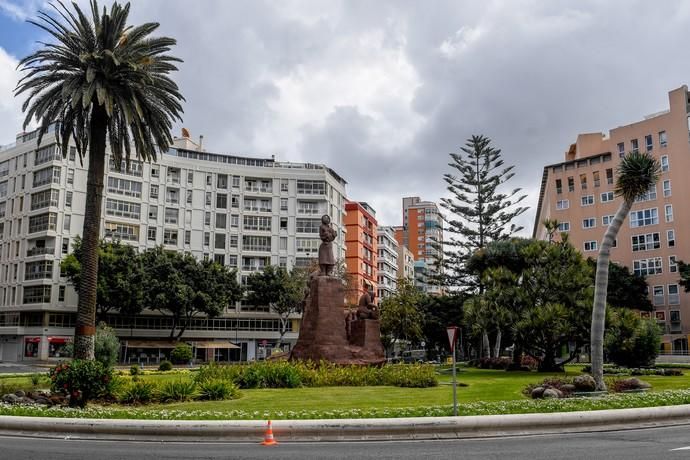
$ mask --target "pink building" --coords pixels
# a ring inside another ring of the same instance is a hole
[[[650,295],[655,309],[652,313],[664,330],[663,345],[665,351],[687,352],[690,329],[690,297],[679,284],[678,259],[690,263],[690,206],[683,202],[690,196],[690,181],[687,174],[690,169],[690,96],[687,85],[669,92],[670,109],[650,115],[637,122],[610,130],[609,134],[595,133],[580,134],[565,154],[565,162],[546,166],[544,170],[533,236],[542,240],[548,237],[542,222],[548,218],[560,221],[560,230],[568,233],[571,243],[587,257],[596,258],[605,230],[620,204],[620,200],[613,192],[617,167],[622,156],[630,151],[650,151],[661,163],[663,172],[657,185],[635,203],[617,238],[616,247],[611,250],[611,260],[626,266],[632,271],[646,276]]]

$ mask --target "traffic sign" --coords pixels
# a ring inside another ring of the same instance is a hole
[[[451,353],[454,353],[455,347],[455,345],[457,341],[457,336],[459,328],[455,326],[450,326],[448,327],[447,328],[447,332],[450,345],[450,349]]]

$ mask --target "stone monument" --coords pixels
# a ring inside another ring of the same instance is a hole
[[[356,315],[348,314],[344,307],[345,296],[343,283],[339,278],[332,276],[335,260],[331,243],[336,239],[336,233],[331,225],[330,216],[324,215],[321,220],[319,234],[322,242],[319,248],[319,262],[320,272],[311,273],[308,290],[305,296],[303,315],[298,340],[290,354],[290,360],[308,360],[317,361],[324,360],[339,364],[382,364],[386,360],[380,336],[380,324],[378,318],[378,309],[374,303],[373,292],[366,293],[360,299]]]

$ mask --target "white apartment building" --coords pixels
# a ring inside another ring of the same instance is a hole
[[[154,163],[133,161],[119,172],[111,159],[106,169],[101,230],[103,238],[120,240],[143,250],[157,246],[191,253],[198,258],[209,258],[238,270],[238,280],[243,283],[249,274],[271,264],[290,268],[308,265],[318,254],[320,216],[327,213],[338,230],[336,257],[344,258],[344,226],[345,180],[325,165],[295,163],[206,152],[188,137],[182,137]],[[63,345],[72,339],[78,295],[60,272],[60,260],[71,251],[70,241],[81,234],[83,224],[88,158],[81,163],[72,146],[65,159],[59,154],[52,129],[37,148],[35,132],[19,134],[14,144],[0,148],[0,361],[59,359]],[[279,337],[279,320],[266,306],[251,306],[240,302],[215,319],[196,318],[183,335],[183,340],[201,341],[222,339],[240,347],[233,349],[213,349],[211,358],[238,360],[260,359],[269,354]],[[161,350],[151,351],[152,341],[169,337],[170,318],[148,311],[136,317],[109,316],[108,321],[116,330],[122,342],[128,342],[130,359],[158,362]],[[295,317],[285,338],[289,343],[297,339],[299,318]]]
[[[380,301],[392,295],[397,290],[398,250],[398,244],[395,237],[395,230],[391,227],[381,226],[377,228],[378,252],[378,257],[377,261],[378,269],[378,292],[377,294]]]
[[[406,246],[402,245],[398,245],[398,258],[397,277],[402,278],[414,280],[415,274],[415,265],[414,258],[410,250]]]

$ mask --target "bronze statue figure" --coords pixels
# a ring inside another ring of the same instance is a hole
[[[358,319],[373,319],[375,320],[379,318],[379,313],[377,305],[374,302],[375,298],[375,294],[373,290],[370,286],[369,288],[365,293],[360,296],[358,304],[357,315]]]
[[[318,257],[321,276],[329,276],[332,274],[335,263],[335,259],[333,254],[332,243],[336,237],[336,231],[332,228],[330,217],[327,215],[323,215],[321,219],[321,223],[319,231],[320,238],[322,241],[319,248]]]

